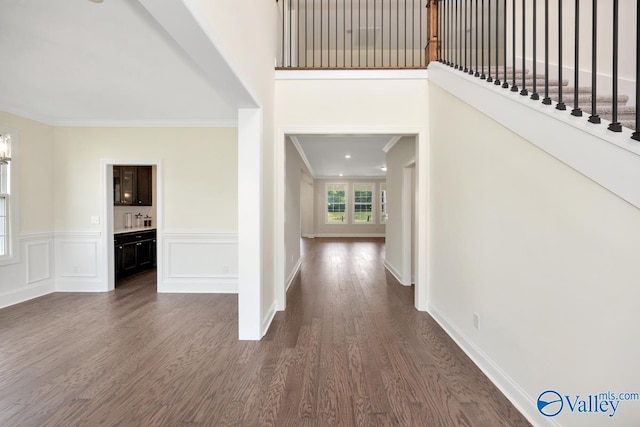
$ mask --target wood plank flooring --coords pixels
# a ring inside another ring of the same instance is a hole
[[[380,239],[305,240],[302,271],[287,293],[287,311],[277,314],[268,333],[261,342],[237,341],[237,295],[188,295],[156,294],[155,271],[131,277],[109,294],[56,293],[0,310],[0,426],[454,426],[529,426],[527,422],[428,315],[413,309],[413,289],[401,286],[383,268],[384,242]]]

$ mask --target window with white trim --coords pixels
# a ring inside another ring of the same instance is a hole
[[[387,214],[386,210],[387,204],[387,192],[386,183],[382,183],[380,186],[380,222],[381,224],[385,224],[387,219]]]
[[[346,213],[347,199],[346,184],[338,183],[326,183],[326,224],[345,224],[347,218]]]
[[[374,223],[373,204],[374,184],[354,184],[353,189],[353,224],[369,224]]]
[[[9,257],[10,253],[9,217],[10,209],[10,166],[9,157],[11,146],[11,136],[7,133],[0,133],[0,259]]]

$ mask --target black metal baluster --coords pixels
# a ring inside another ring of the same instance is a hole
[[[613,43],[612,50],[613,70],[612,81],[613,85],[612,87],[613,91],[612,110],[612,122],[608,127],[609,130],[615,132],[621,132],[622,128],[621,123],[618,122],[618,48],[619,26],[619,0],[613,0]]]
[[[419,22],[420,25],[419,30],[419,46],[421,53],[422,51],[423,44],[422,35],[423,37],[422,28],[423,13],[422,8],[422,0],[420,0],[419,11],[420,11]],[[432,42],[430,41],[431,32],[429,26],[431,21],[427,21],[425,24],[427,27],[427,33],[429,37],[428,43]],[[439,13],[439,7],[436,7],[435,11],[431,11],[431,13]],[[439,46],[436,44],[436,51],[438,50]],[[437,42],[439,45],[440,40],[438,37]],[[432,3],[433,6],[437,3]],[[422,62],[421,60],[421,65],[423,65]]]
[[[489,36],[488,35],[489,51],[487,57],[487,63],[489,71],[487,75],[487,82],[491,83],[494,80],[491,76],[491,0],[489,0],[489,12],[487,15],[487,32]],[[498,49],[498,46],[496,46],[496,49]]]
[[[296,32],[296,36],[298,41],[296,44],[296,48],[298,52],[297,56],[299,61],[295,61],[298,63],[298,68],[300,65],[300,0],[298,0],[298,8],[296,12],[296,18],[298,25],[298,29]]]
[[[508,88],[509,86],[507,75],[507,15],[507,0],[503,0],[503,81],[502,88]]]
[[[590,123],[599,124],[602,122],[597,112],[596,100],[597,92],[597,0],[593,0],[592,3],[592,68],[591,72],[592,76],[591,110],[591,114],[588,120]]]
[[[578,117],[582,116],[582,111],[579,107],[579,42],[580,14],[580,0],[575,0],[575,8],[574,31],[574,107],[571,112],[571,115]]]
[[[511,92],[518,92],[519,90],[516,79],[516,0],[512,0],[512,79]]]
[[[281,66],[285,68],[285,53],[286,49],[285,45],[286,37],[285,31],[286,33],[285,26],[286,18],[285,14],[286,6],[286,0],[284,0],[282,4],[282,51]]]
[[[399,32],[399,0],[397,0],[396,3],[396,33],[396,42],[397,47],[396,52],[396,67],[400,67],[399,54],[400,49],[399,48],[400,35]]]
[[[304,12],[305,18],[304,17],[305,26],[305,67],[309,66],[308,65],[308,15],[307,0],[303,0],[305,1],[304,8],[305,6],[305,14]]]
[[[338,0],[336,0],[335,5],[335,67],[338,67],[338,36],[339,32],[338,23]]]
[[[313,52],[312,61],[312,65],[315,69],[315,18],[315,4],[313,5],[312,14],[312,54]],[[313,3],[315,3],[315,0],[313,0]]]
[[[392,3],[393,2],[389,1],[389,66],[392,67],[392,23],[391,19],[392,15]],[[445,55],[448,59],[448,54],[445,50]],[[445,33],[444,37],[446,38],[446,30]]]
[[[324,67],[323,66],[323,38],[322,34],[323,30],[323,12],[324,8],[323,5],[323,0],[320,0],[320,32],[319,36],[320,42],[320,68]]]
[[[459,0],[455,0],[455,8],[454,15],[455,27],[454,31],[455,37],[455,49],[456,49],[454,53],[455,60],[454,61],[455,65],[454,68],[458,70],[458,58],[459,46],[458,39],[459,35],[458,24],[458,6]]]
[[[561,110],[566,110],[566,106],[563,100],[563,60],[562,56],[563,38],[563,32],[562,13],[563,9],[562,4],[562,0],[558,0],[558,73],[559,85],[558,83],[559,90],[558,94],[559,100],[556,109]]]
[[[365,59],[365,67],[369,67],[369,0],[364,0],[366,1],[365,10],[365,23],[366,25],[365,30],[366,34],[365,38],[366,42]]]
[[[480,74],[478,69],[479,63],[479,54],[478,31],[478,0],[475,0],[475,71],[474,76],[479,78]]]
[[[377,43],[375,35],[375,32],[377,20],[377,15],[376,11],[377,7],[376,4],[376,0],[374,0],[373,11],[373,29],[374,33],[373,34],[373,48],[374,46],[373,55],[373,66],[376,67],[376,55]]]
[[[482,29],[481,54],[482,71],[481,74],[480,79],[486,79],[485,70],[484,65],[485,67],[485,61],[484,63],[485,55],[485,31],[484,33],[485,25],[485,7],[484,9],[485,0],[481,0],[481,8],[482,12],[481,23]]]
[[[469,50],[468,48],[469,56],[469,69],[468,73],[472,75],[474,74],[473,51],[472,52],[473,46],[473,33],[471,30],[473,23],[473,0],[469,0],[468,5],[469,13],[468,18],[469,16],[468,34],[469,32]]]
[[[289,49],[288,66],[291,67],[292,65],[292,0],[289,0],[289,31],[288,33]]]
[[[636,79],[635,120],[635,130],[632,135],[632,139],[640,142],[640,5],[637,5],[636,30]]]
[[[551,105],[552,102],[549,96],[549,13],[548,6],[549,8],[548,0],[545,0],[545,96],[541,104],[547,105]]]
[[[495,10],[496,24],[495,36],[496,46],[495,56],[496,62],[496,78],[493,84],[500,86],[501,82],[499,78],[499,42],[500,30],[499,7],[499,0],[496,0],[496,12]]]
[[[533,0],[533,24],[532,28],[533,42],[533,61],[532,70],[533,76],[532,83],[533,81],[531,100],[539,100],[539,95],[537,92],[537,29],[537,1]]]
[[[526,72],[525,74],[526,68],[526,5],[525,0],[522,0],[522,89],[519,94],[523,96],[528,96],[529,92],[526,88]]]
[[[347,68],[346,67],[346,0],[343,0],[343,67]]]
[[[404,65],[406,68],[407,64],[407,6],[406,1],[408,0],[404,0],[404,20],[403,24],[404,36]]]
[[[362,42],[361,37],[362,33],[361,18],[362,13],[361,12],[361,0],[358,0],[358,67],[361,67],[361,50]]]
[[[467,31],[468,27],[468,21],[467,4],[467,0],[463,0],[464,6],[464,31],[463,36],[464,34],[464,67],[463,72],[468,73],[467,61],[468,51]]]

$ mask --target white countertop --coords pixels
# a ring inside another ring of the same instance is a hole
[[[143,227],[123,228],[115,229],[113,234],[131,233],[136,232],[147,231],[156,230],[156,227],[152,226],[150,227]]]

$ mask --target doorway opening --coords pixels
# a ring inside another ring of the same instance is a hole
[[[105,291],[111,291],[124,280],[144,275],[147,281],[150,274],[155,274],[156,290],[160,287],[162,260],[161,229],[162,219],[162,166],[160,160],[126,160],[115,159],[102,161],[103,193],[104,206],[103,245],[104,250],[103,263],[106,273]]]

